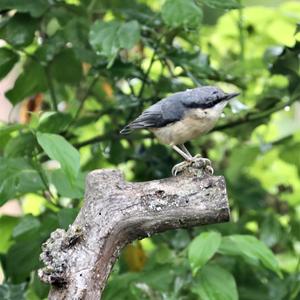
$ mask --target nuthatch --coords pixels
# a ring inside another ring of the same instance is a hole
[[[133,121],[120,131],[121,134],[127,134],[137,129],[147,129],[153,133],[161,143],[168,144],[183,157],[186,161],[182,163],[175,165],[172,170],[172,174],[175,175],[183,170],[185,167],[198,160],[202,161],[204,165],[209,167],[211,173],[213,172],[210,161],[197,155],[194,157],[190,154],[184,145],[184,143],[193,139],[207,132],[213,128],[229,100],[240,94],[238,93],[225,93],[220,88],[212,86],[204,86],[176,93],[163,99],[151,106]]]

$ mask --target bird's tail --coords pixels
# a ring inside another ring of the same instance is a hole
[[[125,135],[129,134],[133,131],[132,128],[128,125],[126,125],[120,132],[120,134]]]

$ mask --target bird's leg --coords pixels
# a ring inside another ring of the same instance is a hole
[[[183,171],[191,164],[192,156],[190,155],[185,147],[183,149],[181,144],[181,150],[178,146],[174,145],[171,145],[174,150],[182,156],[182,157],[186,160],[173,166],[172,171],[171,171],[173,176],[175,176]]]
[[[197,165],[195,166],[198,167],[197,164],[199,165],[199,161],[203,166],[211,166],[211,162],[209,159],[201,157],[201,155],[199,154],[192,156],[188,150],[185,146],[186,145],[182,144],[177,147],[176,145],[172,147],[175,150],[182,155],[186,160],[195,164]],[[182,153],[183,151],[185,155],[184,157]],[[181,150],[181,152],[177,151],[179,150]],[[180,147],[180,149],[179,148]]]
[[[185,146],[186,145],[182,144],[178,146],[181,148],[182,152],[183,151],[190,157],[192,158],[192,156],[188,150]]]
[[[180,173],[182,172],[189,167],[193,167],[196,169],[203,169],[205,173],[211,174],[212,175],[214,171],[211,165],[211,161],[209,159],[203,158],[198,153],[197,155],[193,157],[186,148],[183,144],[178,146],[172,144],[172,148],[182,156],[185,160],[185,161],[175,165],[172,169],[172,175],[175,176]]]
[[[191,161],[192,157],[190,154],[188,154],[182,150],[177,146],[176,145],[172,145],[172,148],[178,153],[187,161],[189,161],[187,162]]]

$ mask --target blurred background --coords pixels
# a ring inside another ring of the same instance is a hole
[[[217,125],[210,133],[187,145],[192,154],[199,153],[212,160],[216,175],[225,175],[232,212],[231,223],[168,232],[135,242],[126,248],[115,266],[102,299],[232,300],[237,299],[291,300],[300,299],[300,20],[300,1],[209,0],[5,0],[0,2],[0,256],[0,299],[46,299],[49,287],[39,281],[37,274],[41,245],[57,227],[67,229],[77,215],[83,199],[85,175],[91,170],[98,168],[120,168],[128,181],[143,181],[168,177],[174,164],[182,159],[167,146],[161,145],[147,132],[142,131],[128,136],[119,136],[119,130],[147,107],[171,93],[203,85],[216,85],[228,92],[241,92],[240,96],[227,107]]]

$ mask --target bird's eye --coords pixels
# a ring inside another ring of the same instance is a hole
[[[212,93],[213,95],[217,94],[217,91],[215,91]]]

